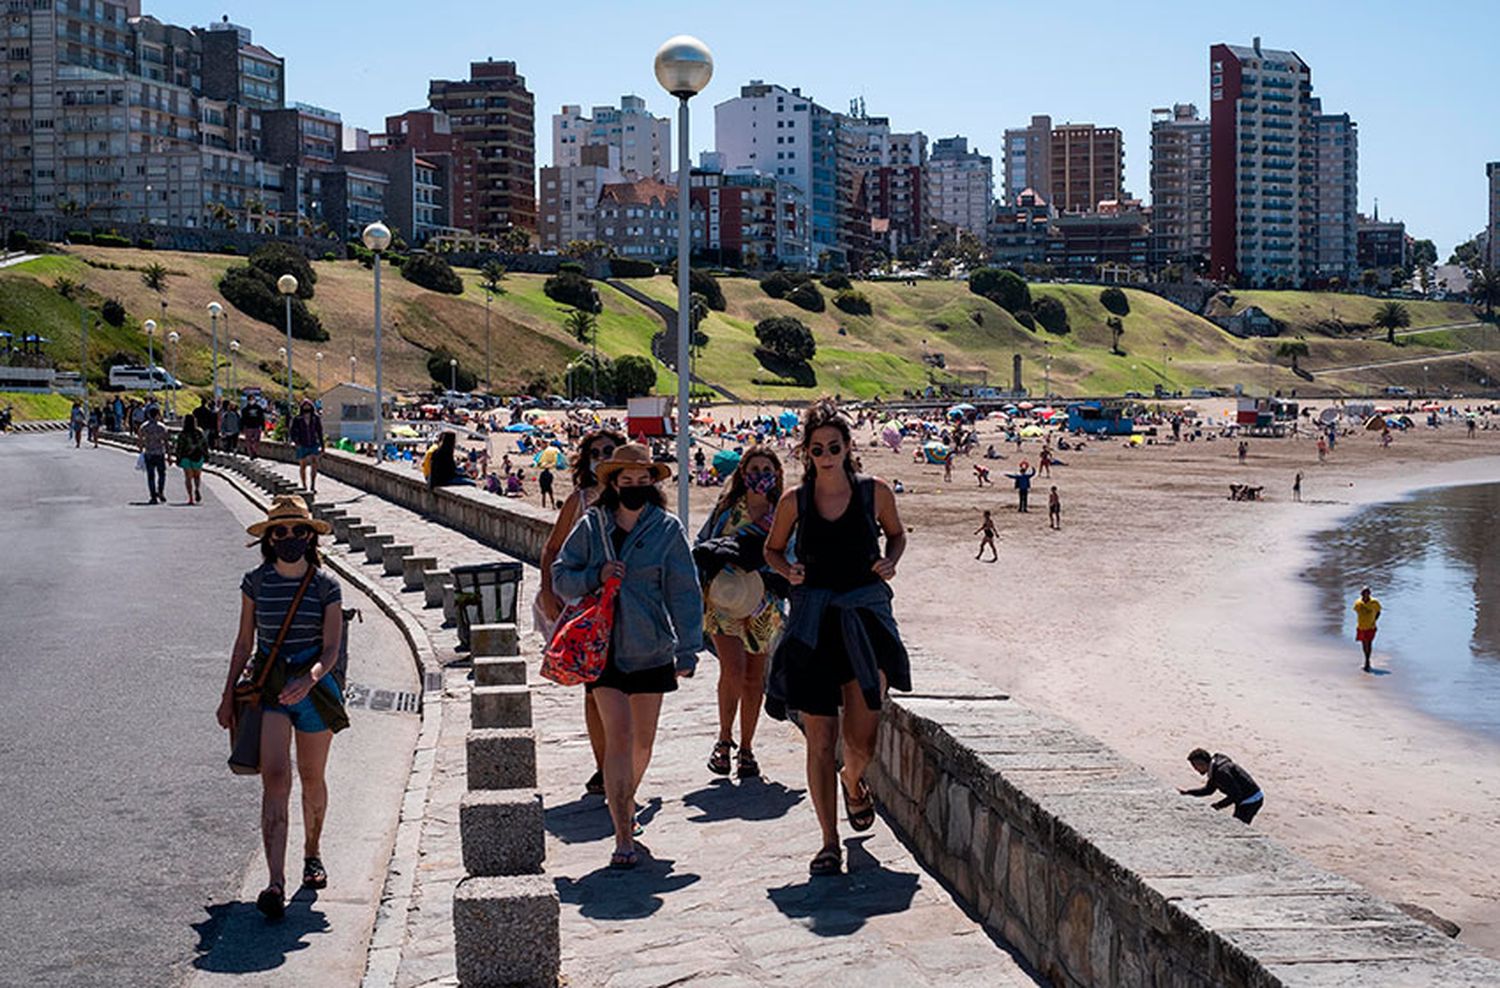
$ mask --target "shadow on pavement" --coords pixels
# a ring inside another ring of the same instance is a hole
[[[560,877],[555,882],[561,902],[578,906],[582,915],[592,919],[622,920],[647,918],[659,911],[664,904],[662,895],[678,891],[700,881],[702,877],[694,873],[674,874],[675,860],[653,858],[645,845],[637,842],[637,848],[642,854],[640,864],[632,870],[614,870],[606,865],[576,880]],[[612,846],[600,848],[601,860],[607,861]]]
[[[812,879],[799,884],[768,889],[768,897],[787,918],[803,921],[810,931],[820,936],[847,936],[859,931],[871,917],[903,912],[909,909],[919,887],[919,875],[914,872],[898,872],[883,868],[864,846],[868,836],[846,840],[846,875]]]
[[[546,808],[544,815],[545,828],[554,836],[565,843],[579,843],[603,840],[613,835],[613,828],[605,802],[601,796],[583,795],[570,802]]]
[[[285,915],[281,921],[268,921],[255,907],[254,903],[237,901],[206,906],[207,918],[192,925],[199,938],[192,964],[195,969],[217,973],[242,974],[273,970],[283,965],[289,955],[308,948],[307,936],[329,931],[330,926],[325,915],[315,908],[317,893],[311,890],[301,888],[288,903]]]
[[[805,790],[791,789],[778,782],[769,782],[763,779],[751,779],[735,784],[726,779],[713,780],[703,788],[685,795],[682,802],[700,811],[697,815],[689,817],[690,822],[705,823],[731,820],[762,821],[780,818],[805,799]]]

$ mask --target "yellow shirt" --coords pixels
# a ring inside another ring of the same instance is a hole
[[[1381,605],[1378,599],[1371,597],[1368,602],[1361,597],[1354,602],[1353,609],[1357,616],[1357,630],[1368,630],[1376,628],[1376,623],[1381,611]]]

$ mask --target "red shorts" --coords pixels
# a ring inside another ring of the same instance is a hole
[[[1357,629],[1355,637],[1358,642],[1364,643],[1373,642],[1377,629],[1375,628]]]

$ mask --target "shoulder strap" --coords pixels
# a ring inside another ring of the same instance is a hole
[[[258,671],[254,686],[257,691],[263,687],[270,670],[276,659],[292,622],[316,572],[316,568],[310,565],[292,601],[271,649]]]
[[[797,487],[796,492],[797,518],[795,522],[794,539],[794,545],[796,552],[800,558],[803,554],[801,540],[804,524],[811,506],[810,487],[804,482]]]
[[[602,508],[590,507],[588,511],[599,531],[603,552],[607,562],[615,561],[615,555],[612,540],[607,530],[606,519]]]

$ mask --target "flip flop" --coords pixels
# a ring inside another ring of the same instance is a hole
[[[327,871],[318,857],[307,857],[304,862],[303,887],[317,890],[327,888]]]
[[[867,831],[872,827],[876,816],[874,798],[866,783],[861,778],[858,788],[863,797],[860,803],[862,809],[856,809],[856,804],[847,787],[840,779],[840,787],[842,791],[849,824],[857,832]]]
[[[828,877],[842,874],[842,859],[840,850],[836,845],[821,849],[809,864],[809,874],[813,877]]]
[[[629,870],[635,868],[639,863],[640,857],[638,852],[634,850],[622,851],[617,850],[610,856],[609,867],[616,870]]]
[[[256,908],[270,920],[279,920],[285,915],[284,889],[277,885],[270,885],[259,895],[256,901]]]

